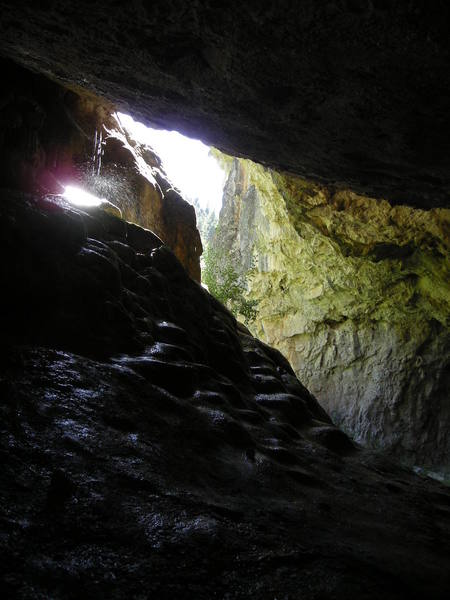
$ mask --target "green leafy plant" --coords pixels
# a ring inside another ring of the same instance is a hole
[[[190,201],[195,209],[198,229],[201,237],[203,247],[206,247],[212,239],[218,223],[218,219],[214,211],[208,207],[204,208],[200,206],[199,200],[196,198]]]
[[[216,214],[210,209],[201,207],[198,200],[194,199],[192,203],[195,207],[197,219],[197,226],[200,233],[204,250],[201,261],[202,273],[202,281],[208,288],[210,293],[223,304],[228,307],[237,318],[243,319],[245,324],[249,324],[254,321],[257,315],[258,300],[251,300],[246,297],[247,285],[253,266],[245,272],[241,270],[238,258],[223,247],[223,238]]]
[[[248,300],[246,297],[248,271],[244,274],[239,274],[234,265],[233,256],[225,250],[217,247],[210,243],[207,244],[203,254],[203,259],[202,280],[207,286],[211,294],[215,296],[218,300],[228,307],[237,318],[243,317],[245,324],[249,324],[256,319],[258,300]]]

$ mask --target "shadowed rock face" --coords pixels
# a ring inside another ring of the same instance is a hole
[[[281,598],[366,599],[447,598],[450,585],[448,569],[450,508],[449,490],[358,448],[334,426],[279,353],[251,337],[229,312],[188,276],[174,255],[150,232],[130,230],[122,220],[97,210],[86,213],[34,197],[2,192],[0,207],[0,277],[8,284],[1,296],[2,358],[0,365],[2,465],[0,487],[2,592],[9,598],[143,597],[208,599]]]
[[[289,2],[231,1],[218,8],[216,3],[167,1],[145,2],[84,2],[66,1],[41,3],[1,2],[0,52],[36,70],[97,93],[139,118],[195,136],[234,155],[242,155],[317,181],[322,180],[368,194],[422,207],[441,206],[447,201],[450,187],[450,163],[449,4],[443,1],[391,2],[372,0],[350,0]]]

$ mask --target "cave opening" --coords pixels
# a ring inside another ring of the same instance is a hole
[[[199,140],[186,137],[177,131],[169,131],[161,129],[154,129],[134,120],[131,116],[118,112],[117,116],[122,126],[139,142],[151,146],[161,160],[163,168],[171,181],[179,190],[184,198],[193,205],[209,212],[219,213],[222,205],[222,197],[225,178],[225,173],[220,164],[215,158],[211,148]]]
[[[1,53],[25,65],[3,68],[0,101],[0,317],[2,324],[0,375],[0,503],[1,587],[5,597],[217,598],[266,600],[276,598],[449,598],[449,488],[412,472],[449,474],[449,278],[448,145],[448,35],[442,11],[405,3],[368,2],[274,3],[251,2],[217,9],[213,3],[98,3],[91,7],[65,0],[37,6],[3,3]],[[117,110],[200,137],[229,154],[214,154],[226,173],[222,210],[212,239],[203,248],[203,280],[222,271],[227,293],[245,290],[246,305],[225,301],[240,321],[200,285],[201,242],[195,212],[180,184],[155,152],[126,132]],[[73,206],[50,201],[63,196],[76,202]]]
[[[8,63],[5,68],[11,90],[3,108],[5,125],[0,141],[5,159],[0,166],[4,187],[47,198],[63,197],[82,205],[88,238],[117,236],[127,229],[123,242],[140,253],[156,242],[142,239],[139,227],[152,232],[170,248],[192,278],[203,283],[258,338],[281,351],[300,378],[328,410],[335,422],[357,441],[389,452],[411,466],[415,465],[443,473],[448,471],[448,412],[447,408],[449,351],[448,340],[448,208],[433,208],[429,211],[362,195],[341,186],[324,184],[271,169],[247,159],[234,157],[172,132],[148,129],[104,100],[80,90],[75,91]],[[107,224],[112,231],[103,232],[105,216],[100,214],[99,203],[129,225]],[[410,407],[410,412],[401,411],[404,404]]]
[[[237,319],[246,325],[255,320],[257,313],[257,302],[247,298],[251,271],[246,265],[249,261],[239,252],[227,244],[228,235],[223,235],[224,228],[219,227],[219,215],[228,195],[224,194],[234,157],[228,156],[211,147],[207,146],[199,140],[189,138],[176,131],[169,131],[150,128],[123,113],[118,113],[116,117],[129,136],[140,144],[150,146],[155,152],[168,179],[181,193],[183,199],[194,206],[196,214],[196,223],[201,239],[203,252],[200,258],[202,284],[221,302],[228,307]],[[254,268],[253,259],[249,259]],[[229,223],[223,226],[228,229]],[[240,260],[244,261],[243,267]]]
[[[213,265],[212,253],[210,247],[217,230],[219,213],[222,207],[224,187],[228,174],[221,153],[197,139],[192,139],[174,130],[154,129],[134,120],[131,116],[123,113],[116,113],[117,120],[131,138],[143,146],[147,145],[152,148],[169,180],[181,194],[184,200],[194,207],[196,216],[196,225],[200,235],[203,250],[200,260],[202,282],[218,299],[229,305],[229,298],[219,292],[221,275],[217,271],[217,263]],[[228,306],[239,316],[232,306]]]

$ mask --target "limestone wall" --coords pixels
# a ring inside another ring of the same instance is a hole
[[[257,320],[249,326],[254,334],[280,350],[289,360],[299,378],[319,400],[335,421],[359,442],[384,449],[407,462],[441,470],[448,468],[450,415],[448,366],[450,361],[449,306],[450,301],[449,240],[450,211],[441,209],[422,211],[360,196],[345,190],[335,190],[268,170],[247,160],[234,159],[226,186],[220,223],[223,234],[220,240],[238,256],[242,269],[256,264],[249,281],[249,298],[259,300]]]

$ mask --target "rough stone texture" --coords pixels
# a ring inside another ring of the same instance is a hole
[[[162,168],[159,160],[151,148],[140,145],[128,137],[114,116],[112,105],[80,89],[75,91],[60,86],[41,76],[19,68],[9,61],[0,61],[4,94],[0,109],[0,178],[3,187],[45,194],[61,194],[66,184],[79,185],[117,205],[126,219],[154,231],[174,252],[193,278],[200,280],[200,256],[202,249],[193,207],[173,188]]]
[[[224,203],[219,221],[220,233],[213,242],[244,271],[253,268],[248,277],[249,299],[259,300],[257,320],[249,326],[256,336],[279,349],[289,360],[297,375],[327,410],[335,422],[359,442],[383,449],[407,463],[446,472],[450,471],[450,400],[449,396],[450,334],[449,330],[450,280],[449,245],[450,210],[442,209],[424,211],[366,198],[347,191],[333,191],[298,178],[282,176],[250,161],[225,158],[223,162],[230,172],[224,191]]]
[[[174,0],[87,3],[76,0],[32,3],[14,0],[1,2],[0,52],[31,68],[108,98],[123,110],[145,120],[195,136],[234,155],[245,156],[317,181],[321,179],[372,195],[423,207],[438,206],[448,202],[450,183],[450,132],[449,25],[450,7],[447,1],[333,0],[329,2],[280,0],[276,2],[256,0],[225,2],[221,7],[213,2],[181,2]]]
[[[112,128],[106,131],[102,155],[102,165],[98,174],[90,172],[84,175],[83,179],[87,186],[99,195],[107,198],[121,209],[123,217],[130,221],[155,232],[172,250],[191,276],[199,282],[201,277],[200,266],[200,256],[202,252],[202,245],[196,222],[195,208],[183,199],[179,191],[173,187],[162,167],[159,159],[150,147],[137,142],[121,126],[119,122],[114,120]]]
[[[0,278],[7,284],[1,296],[2,339],[0,369],[1,412],[0,563],[2,594],[4,598],[188,598],[206,600],[213,598],[269,600],[275,598],[334,599],[447,599],[450,588],[449,572],[450,490],[354,446],[329,420],[321,407],[297,380],[284,357],[255,339],[186,272],[171,251],[149,232],[140,235],[117,217],[95,210],[86,213],[32,196],[24,197],[2,191],[0,199]]]

